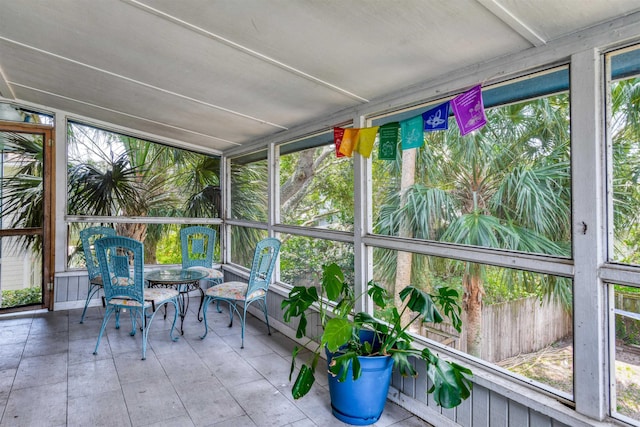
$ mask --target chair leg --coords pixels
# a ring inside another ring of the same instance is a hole
[[[235,307],[232,302],[229,302],[229,308],[230,322],[228,326],[230,328],[232,327],[233,323],[233,312],[235,309]]]
[[[148,338],[149,331],[153,320],[156,314],[160,311],[161,307],[160,306],[148,316],[145,309],[141,309],[142,335],[143,333],[142,341],[142,360],[146,360],[146,353]],[[177,300],[173,298],[173,300],[166,301],[160,304],[164,306],[165,314],[166,312],[166,308],[169,303],[174,304],[174,317],[170,331],[170,337],[173,342],[177,341],[179,338],[179,336],[174,337],[173,333],[177,321],[179,310]]]
[[[204,334],[199,338],[204,339],[207,335],[208,331],[207,314],[207,308],[211,301],[211,297],[207,296],[206,296],[203,303],[203,310],[204,330]]]
[[[171,340],[175,342],[179,340],[179,336],[174,337],[173,334],[179,313],[179,309],[178,305],[177,300],[171,300],[170,302],[173,304],[174,308],[174,318],[171,329],[170,330],[170,336]]]
[[[267,308],[266,301],[264,300],[261,301],[265,318],[268,330],[268,335],[271,335],[269,322]]]
[[[244,338],[246,319],[247,305],[245,304],[243,312],[241,319],[241,349],[245,348],[244,347]]]
[[[221,279],[216,279],[211,281],[212,285],[210,286],[214,286],[219,284],[223,282],[222,281]],[[222,309],[220,307],[220,300],[217,300],[216,303],[216,308],[218,313],[222,313]]]
[[[205,294],[201,287],[199,285],[198,290],[200,291],[201,295],[201,299],[199,308],[198,313],[198,320],[201,322],[203,319],[201,312],[202,312],[205,296]]]
[[[115,329],[119,329],[120,327],[120,315],[121,309],[120,307],[116,307],[115,310]]]
[[[106,326],[110,318],[114,311],[114,308],[111,306],[107,306],[106,309],[104,317],[99,334],[94,352],[93,354],[97,356],[98,350],[102,336],[106,328]]]
[[[84,320],[88,306],[91,300],[95,294],[99,291],[102,286],[93,284],[90,284],[89,292],[88,293],[83,310],[81,317],[80,323],[83,324]]]
[[[142,325],[142,360],[146,360],[146,351],[148,335],[149,330],[148,323],[146,317],[146,311],[144,307],[140,310],[141,323]],[[155,314],[155,312],[151,315]]]
[[[132,329],[130,333],[130,336],[135,336],[136,332],[136,323],[137,309],[135,312],[134,309],[130,309],[130,314],[132,325]],[[141,310],[141,317],[145,317],[145,311],[143,307]],[[142,329],[144,329],[144,321],[142,324]]]

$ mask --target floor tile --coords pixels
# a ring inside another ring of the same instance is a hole
[[[264,379],[241,384],[228,390],[257,425],[265,427],[270,426],[282,426],[306,418],[306,417],[294,404],[285,397],[272,385]]]
[[[216,424],[240,417],[245,414],[244,410],[226,389],[222,387],[220,382],[215,378],[211,381],[206,381],[195,383],[183,384],[177,387],[179,397],[185,406],[190,417],[196,426],[205,426],[215,423]]]
[[[4,370],[0,370],[0,408],[4,408],[8,399],[17,370],[18,369],[6,369]],[[2,414],[1,410],[0,414]]]
[[[133,426],[141,426],[159,422],[170,419],[187,415],[185,408],[172,385],[168,379],[160,377],[150,377],[145,380],[124,384],[122,387],[130,418]]]
[[[85,396],[89,396],[101,394],[112,391],[120,391],[121,387],[116,369],[112,359],[106,359],[104,360],[97,360],[70,365],[68,375],[68,395],[69,399],[73,399]]]
[[[46,313],[34,316],[30,332],[30,336],[37,335],[49,335],[61,332],[68,332],[68,328],[69,320],[67,312],[61,312]]]
[[[4,414],[0,423],[0,427],[19,426],[60,426],[66,424],[67,410],[66,382],[60,382],[53,384],[49,384],[20,389],[12,389]]]
[[[226,388],[231,388],[241,384],[250,383],[254,381],[263,379],[261,375],[253,367],[234,352],[224,353],[224,357],[213,359],[205,359],[204,361],[210,369],[222,383]]]
[[[30,332],[31,322],[27,323],[20,323],[16,324],[11,322],[5,326],[4,320],[3,322],[3,326],[0,330],[0,343],[3,345],[12,344],[16,344],[20,343],[25,344]]]
[[[181,416],[179,417],[173,418],[157,422],[151,424],[147,424],[143,427],[190,427],[195,425],[188,416]]]
[[[127,410],[122,390],[118,389],[117,390],[109,391],[103,393],[87,395],[69,399],[68,406],[68,426],[74,426],[110,427],[115,426],[123,427],[132,425]]]
[[[0,345],[0,370],[10,369],[17,368],[23,355],[26,342],[24,343],[17,343]]]
[[[92,361],[106,359],[113,359],[108,337],[102,337],[97,354],[93,354],[95,350],[95,346],[97,341],[97,334],[95,337],[70,340],[69,343],[69,351],[68,355],[69,359],[69,366],[79,363],[84,363],[88,361]]]
[[[64,382],[65,387],[64,392],[66,397],[67,365],[67,353],[56,353],[58,354],[30,357],[26,357],[22,359],[18,368],[11,392],[20,389],[35,387],[48,384],[54,384]]]
[[[68,336],[69,336],[67,331],[61,332],[52,332],[48,334],[42,334],[36,335],[30,334],[25,346],[24,353],[24,357],[50,355],[58,353],[64,353],[68,352],[69,344]]]
[[[125,384],[133,382],[137,382],[157,378],[165,378],[166,376],[164,369],[152,351],[148,351],[146,360],[141,360],[141,353],[136,351],[119,354],[114,355],[115,364],[121,384]]]

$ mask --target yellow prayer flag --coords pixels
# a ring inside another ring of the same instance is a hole
[[[351,158],[354,147],[358,140],[358,134],[360,129],[348,128],[344,129],[344,133],[340,147],[340,153]]]
[[[358,151],[363,157],[368,158],[371,154],[379,126],[367,128],[361,128],[358,134],[358,142],[356,146],[356,151]]]

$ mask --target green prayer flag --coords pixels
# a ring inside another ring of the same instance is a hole
[[[397,150],[399,135],[399,130],[400,126],[398,122],[392,122],[381,126],[378,131],[379,139],[379,148],[378,159],[383,160],[395,160],[397,156]]]

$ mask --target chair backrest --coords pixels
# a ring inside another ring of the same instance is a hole
[[[109,237],[118,235],[112,227],[95,226],[84,229],[80,231],[80,237],[83,250],[85,257],[89,280],[91,280],[100,275],[100,269],[96,255],[95,248],[95,241],[104,237]]]
[[[216,239],[216,231],[212,228],[200,226],[192,226],[181,229],[180,233],[182,260],[182,267],[187,268],[197,266],[202,267],[211,268],[213,264],[213,255]]]
[[[134,239],[120,236],[102,238],[95,242],[96,252],[102,274],[105,297],[107,301],[115,297],[127,298],[138,302],[144,306],[144,247],[142,243]]]
[[[280,248],[281,242],[275,238],[266,238],[257,243],[254,255],[253,262],[248,284],[247,295],[251,295],[256,291],[260,289],[267,291],[271,280],[271,276],[273,272]]]

